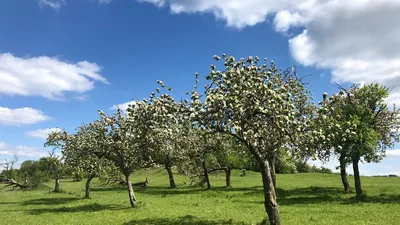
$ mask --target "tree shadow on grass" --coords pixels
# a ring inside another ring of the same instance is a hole
[[[138,188],[137,187],[136,192],[141,193],[143,193],[151,195],[183,195],[199,193],[221,192],[227,193],[238,192],[248,192],[250,193],[255,192],[259,192],[260,194],[260,190],[256,189],[259,187],[247,188],[223,187],[211,187],[211,189],[208,189],[196,186],[190,187],[185,187],[173,189],[165,187],[158,187],[160,186],[153,187],[149,186],[151,187],[142,188]]]
[[[343,200],[342,196],[343,190],[339,188],[329,187],[321,187],[312,186],[305,188],[299,188],[286,190],[277,188],[277,193],[278,201],[280,205],[288,205],[309,204],[316,204],[334,202],[342,201]]]
[[[217,224],[224,225],[245,225],[245,223],[236,223],[231,220],[206,220],[190,215],[185,215],[187,216],[176,218],[153,218],[139,219],[135,219],[123,224],[124,225],[134,225],[138,224],[145,225],[173,225],[177,224],[182,225],[213,225]]]
[[[9,205],[18,204],[21,202],[0,202],[0,205]]]
[[[82,198],[70,197],[66,198],[42,198],[29,200],[22,202],[22,205],[56,205],[63,204],[79,200],[83,199]]]
[[[343,204],[350,204],[369,203],[376,203],[387,204],[391,204],[395,203],[400,204],[400,195],[388,195],[382,194],[378,196],[369,196],[367,195],[359,199],[355,197],[350,198],[341,203]]]
[[[127,209],[127,207],[122,207],[118,205],[111,204],[103,205],[97,203],[93,203],[93,204],[84,205],[80,206],[70,207],[50,208],[46,208],[34,209],[27,211],[32,215],[38,215],[46,213],[64,213],[83,212],[93,212],[107,210],[120,210]]]
[[[120,191],[126,191],[127,189],[128,188],[124,186],[120,186],[114,185],[116,186],[106,186],[94,187],[89,190],[92,192],[104,192],[111,191],[109,192]]]
[[[277,189],[278,203],[281,205],[286,205],[309,204],[318,204],[323,203],[336,202],[342,204],[348,204],[371,203],[380,203],[384,204],[387,203],[400,203],[400,195],[388,195],[382,194],[378,196],[369,196],[367,195],[360,199],[354,198],[356,197],[348,198],[343,196],[344,192],[341,188],[327,187],[319,187],[311,186],[311,187],[286,190],[281,189]],[[349,193],[356,194],[351,192]]]

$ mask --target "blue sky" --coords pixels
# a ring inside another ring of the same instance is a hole
[[[43,148],[44,137],[48,131],[57,127],[71,131],[83,122],[89,122],[97,118],[97,108],[112,113],[112,106],[147,97],[157,87],[156,80],[162,80],[181,94],[192,89],[195,71],[204,76],[209,70],[213,55],[225,53],[239,57],[255,55],[273,60],[283,69],[295,64],[300,74],[309,74],[310,86],[317,100],[323,92],[331,93],[337,90],[333,81],[346,85],[352,82],[362,83],[380,82],[394,88],[388,102],[400,102],[400,92],[396,87],[400,80],[400,25],[395,22],[400,20],[400,3],[394,0],[375,1],[359,0],[348,2],[344,0],[307,1],[289,0],[282,1],[264,0],[228,0],[224,1],[206,0],[183,1],[179,0],[37,0],[24,1],[3,0],[0,4],[0,159],[11,158],[13,154],[19,155],[20,161],[47,155],[48,149]],[[366,175],[375,174],[400,173],[400,166],[396,165],[400,157],[400,151],[394,149],[381,164],[361,165],[361,172]],[[333,162],[327,165],[333,169],[337,163]]]

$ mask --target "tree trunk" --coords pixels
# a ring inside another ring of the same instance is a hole
[[[270,171],[272,180],[274,187],[275,190],[276,188],[276,179],[275,164],[275,157],[271,157],[268,162],[269,162],[270,167]]]
[[[90,197],[90,183],[95,176],[95,173],[90,173],[92,174],[89,174],[86,182],[85,191],[85,198],[89,199]]]
[[[170,165],[165,165],[166,169],[168,173],[169,178],[170,188],[176,188],[176,185],[174,180],[174,176]]]
[[[264,205],[269,218],[269,221],[271,225],[280,225],[280,218],[279,213],[278,204],[276,200],[276,194],[274,186],[273,179],[271,175],[271,168],[268,161],[259,161],[262,176],[263,186],[264,196],[265,200]]]
[[[346,163],[342,157],[340,157],[340,166],[341,178],[344,189],[345,192],[349,192],[350,190],[350,186],[347,179],[346,164]]]
[[[28,173],[25,173],[25,179],[24,184],[27,185],[28,183]]]
[[[231,168],[227,166],[225,170],[226,178],[226,187],[231,187]]]
[[[356,196],[358,198],[362,197],[364,194],[362,190],[360,177],[358,164],[359,160],[359,157],[354,157],[352,161],[353,165],[354,179],[355,182]]]
[[[176,183],[175,185],[174,177],[171,167],[171,161],[168,155],[165,160],[165,169],[167,170],[169,178],[170,188],[176,188]]]
[[[136,208],[137,206],[137,201],[135,197],[133,188],[132,183],[130,179],[130,173],[126,173],[128,174],[125,174],[126,181],[128,189],[129,194],[129,198],[130,202],[132,208]]]
[[[204,177],[207,184],[207,189],[210,189],[211,188],[209,179],[208,172],[206,165],[206,163],[205,154],[203,154],[203,159],[202,164],[204,173]]]
[[[60,191],[60,184],[59,180],[60,178],[58,174],[57,174],[55,178],[55,185],[54,192],[59,193]]]

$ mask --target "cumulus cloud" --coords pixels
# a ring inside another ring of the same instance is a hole
[[[182,0],[136,0],[140,2],[146,2],[154,4],[159,7],[168,6],[172,13],[211,13],[218,19],[226,21],[227,26],[241,29],[247,26],[252,26],[262,22],[266,21],[269,14],[274,14],[282,10],[287,9],[300,7],[305,4],[303,0],[245,0],[247,1],[239,0],[227,0],[223,1],[207,0],[194,0],[190,1]]]
[[[57,10],[61,9],[65,4],[65,1],[63,0],[39,0],[39,6],[42,7],[49,7],[54,9]]]
[[[38,158],[48,156],[48,152],[47,152],[42,149],[34,147],[24,146],[17,146],[12,148],[5,145],[4,146],[0,146],[0,156],[13,156],[15,155],[19,157],[31,157]]]
[[[108,84],[108,80],[98,73],[102,70],[97,64],[85,61],[81,61],[77,63],[71,63],[59,60],[59,59],[46,56],[21,58],[15,56],[10,53],[4,53],[0,55],[0,84],[0,94],[28,96],[41,96],[50,99],[62,99],[65,92],[82,93],[86,92],[94,88],[94,82],[99,81]]]
[[[0,150],[7,148],[7,146],[4,142],[0,142]]]
[[[32,131],[29,131],[27,134],[27,135],[35,138],[46,139],[50,133],[55,132],[61,131],[61,129],[57,128],[49,128],[47,129],[40,129]]]
[[[118,108],[122,110],[122,111],[126,111],[129,106],[129,105],[133,105],[137,102],[135,101],[129,101],[131,102],[127,102],[120,104],[115,105],[110,108],[112,110],[117,110]]]
[[[305,23],[305,18],[297,12],[291,12],[288,10],[281,10],[283,11],[279,11],[275,16],[274,21],[275,30],[279,32],[287,32],[291,26],[299,26]]]
[[[400,157],[400,149],[396,149],[394,150],[387,150],[386,152],[386,156],[389,157]]]
[[[22,125],[27,125],[34,124],[46,121],[50,119],[50,117],[46,115],[42,112],[39,110],[27,107],[23,108],[9,109],[11,108],[0,107],[0,125],[13,125],[17,126]]]
[[[327,69],[331,69],[332,80],[343,83],[353,83],[365,84],[375,82],[394,88],[391,95],[387,100],[388,103],[400,103],[400,89],[394,87],[400,86],[400,38],[400,24],[395,21],[400,21],[400,1],[390,0],[375,1],[370,0],[338,1],[329,0],[316,2],[309,8],[298,9],[302,19],[300,23],[290,22],[300,20],[296,14],[291,15],[287,26],[282,25],[274,27],[279,31],[285,31],[291,26],[304,26],[304,31],[289,40],[289,45],[292,56],[300,63],[304,65]],[[280,22],[284,24],[287,19],[283,18]],[[278,17],[274,18],[279,21]]]

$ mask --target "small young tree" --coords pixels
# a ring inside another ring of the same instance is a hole
[[[258,57],[250,57],[236,61],[234,57],[227,57],[223,55],[225,71],[217,71],[215,65],[211,65],[212,72],[205,78],[210,81],[206,86],[203,94],[198,94],[196,87],[192,94],[192,118],[202,129],[225,133],[238,139],[246,146],[258,163],[261,171],[265,200],[265,208],[269,218],[270,224],[280,224],[280,219],[274,184],[274,161],[280,148],[295,143],[290,140],[300,139],[309,122],[314,107],[310,97],[310,93],[300,78],[298,78],[293,68],[285,71],[279,71],[272,61],[270,67],[265,64],[260,66]],[[220,56],[214,56],[216,60],[220,60]]]
[[[53,178],[55,182],[55,187],[53,191],[57,193],[61,191],[60,188],[60,184],[61,174],[64,168],[60,158],[55,154],[55,150],[57,149],[61,150],[65,148],[66,143],[66,139],[64,136],[68,134],[64,131],[65,132],[53,132],[49,134],[44,145],[46,147],[53,147],[52,151],[50,152],[49,153],[49,157],[44,157],[39,160],[39,163],[48,168],[43,168],[43,171],[47,171],[48,174]]]

